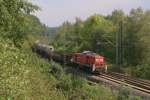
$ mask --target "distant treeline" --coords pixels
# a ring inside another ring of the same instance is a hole
[[[47,27],[47,35],[51,37],[52,37],[56,36],[58,29],[58,27]]]
[[[111,15],[106,16],[99,14],[95,14],[91,16],[85,20],[84,21],[79,18],[76,18],[76,22],[75,23],[71,23],[67,21],[62,24],[62,26],[60,26],[58,30],[57,35],[54,40],[54,44],[57,49],[62,52],[80,52],[84,50],[91,50],[101,54],[105,56],[107,60],[108,63],[115,64],[116,56],[116,35],[118,34],[120,25],[119,24],[121,21],[123,24],[123,45],[122,43],[123,49],[123,69],[129,73],[135,74],[135,76],[148,77],[150,77],[150,65],[150,34],[150,11],[148,10],[143,10],[142,8],[138,8],[136,9],[132,9],[128,15],[127,15],[121,10],[114,10]]]

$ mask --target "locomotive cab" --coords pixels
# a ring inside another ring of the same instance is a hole
[[[93,72],[97,70],[101,70],[104,69],[106,73],[107,71],[107,66],[105,64],[105,60],[103,56],[98,55],[96,56],[95,57],[95,62],[93,63],[92,70]]]
[[[107,66],[105,65],[105,61],[104,57],[91,51],[85,51],[82,53],[75,53],[73,56],[72,60],[75,64],[76,62],[77,64],[86,66],[90,68],[92,72],[94,72],[98,70],[105,69],[105,72],[107,72]]]

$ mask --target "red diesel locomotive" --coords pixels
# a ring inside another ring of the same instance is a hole
[[[85,51],[82,53],[74,53],[72,57],[72,62],[76,63],[80,65],[84,65],[90,68],[92,72],[96,72],[94,71],[99,70],[104,69],[106,73],[107,71],[107,65],[105,63],[104,57],[90,51]]]

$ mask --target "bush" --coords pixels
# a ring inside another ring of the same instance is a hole
[[[125,88],[125,87],[119,91],[118,95],[117,100],[141,100],[141,98],[137,96],[133,96],[131,93],[131,90],[129,88]]]
[[[149,64],[146,64],[142,65],[136,66],[136,70],[133,70],[136,72],[134,72],[136,76],[142,78],[146,79],[150,79],[150,66],[149,68],[150,65]]]
[[[46,99],[65,99],[64,95],[59,91],[58,91],[51,86],[51,82],[52,84],[54,83],[49,80],[48,72],[50,65],[45,59],[42,59],[38,57],[29,50],[29,47],[27,50],[26,48],[21,50],[21,49],[16,48],[12,41],[8,39],[4,39],[6,40],[0,38],[0,82],[0,96],[2,100],[5,99],[11,100],[12,99],[18,100],[31,99],[37,100]]]
[[[70,74],[65,73],[60,65],[53,62],[53,64],[52,62],[53,67],[51,67],[50,71],[50,75],[52,75],[55,77],[51,77],[52,79],[56,81],[56,85],[53,85],[60,91],[62,91],[65,96],[70,100],[115,100],[115,97],[111,90],[103,86],[98,85],[90,86],[86,80],[78,76]]]
[[[51,67],[49,71],[51,75],[52,74],[57,80],[61,79],[64,73],[62,67],[58,64],[51,61]]]
[[[149,68],[150,65],[148,64],[142,64],[144,65],[130,66],[129,66],[123,69],[124,73],[129,75],[132,76],[145,79],[150,79],[150,66]]]

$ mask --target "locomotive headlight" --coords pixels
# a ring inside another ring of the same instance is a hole
[[[96,58],[96,62],[99,62],[101,60],[97,59]]]
[[[100,59],[96,59],[96,62],[103,63],[104,61],[104,59],[102,58],[98,58]]]
[[[101,59],[98,60],[101,62],[103,62],[105,60],[101,58]]]

